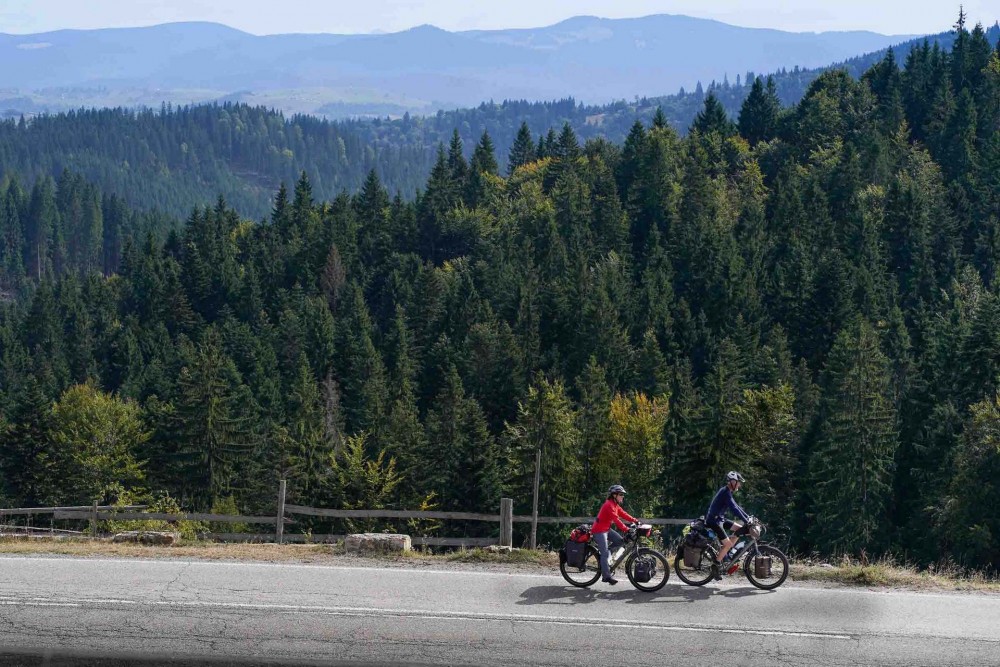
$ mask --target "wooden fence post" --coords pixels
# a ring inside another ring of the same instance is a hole
[[[91,518],[90,522],[91,524],[91,530],[92,538],[96,539],[97,535],[97,527],[98,507],[98,503],[95,499],[92,506]]]
[[[501,547],[512,547],[513,500],[509,498],[501,498],[500,511],[500,539],[499,543]]]
[[[286,480],[282,479],[279,484],[278,501],[276,524],[276,544],[282,544],[283,540],[283,532],[285,508],[286,486]]]
[[[536,548],[536,538],[538,518],[538,500],[540,481],[540,467],[541,451],[539,447],[536,451],[535,473],[533,499],[532,522],[530,539],[529,544],[529,548],[533,550]]]

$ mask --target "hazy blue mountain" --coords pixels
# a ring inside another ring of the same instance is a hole
[[[613,20],[582,16],[538,29],[450,32],[427,25],[392,34],[352,35],[325,34],[256,36],[213,23],[181,23],[131,29],[67,30],[29,35],[0,35],[0,104],[30,111],[65,109],[72,106],[157,105],[162,100],[183,103],[222,99],[259,103],[292,112],[360,114],[400,110],[423,111],[476,104],[487,99],[545,100],[572,97],[590,104],[671,93],[681,87],[750,71],[771,71],[785,67],[817,67],[903,41],[909,36],[856,32],[798,33],[736,27],[715,21],[668,15],[656,15],[642,18]]]
[[[620,145],[637,120],[648,126],[659,108],[674,129],[685,134],[711,91],[734,120],[749,90],[755,73],[745,72],[726,81],[713,81],[669,95],[641,97],[598,105],[583,104],[572,98],[539,102],[519,100],[492,102],[420,116],[404,114],[399,105],[358,101],[329,103],[322,109],[330,115],[359,114],[375,106],[381,119],[320,119],[307,115],[289,116],[259,103],[261,94],[237,90],[221,103],[139,110],[120,108],[38,115],[26,123],[10,108],[33,100],[0,97],[0,140],[0,184],[7,172],[30,184],[42,177],[60,178],[64,170],[78,173],[108,193],[117,194],[139,210],[162,210],[180,218],[220,194],[242,214],[259,219],[269,213],[279,182],[294,183],[303,170],[310,176],[315,197],[327,201],[342,191],[356,192],[373,168],[391,193],[410,198],[424,185],[435,160],[439,143],[448,144],[457,128],[468,158],[485,130],[491,135],[501,167],[505,169],[507,153],[522,123],[527,124],[535,139],[569,122],[581,141],[602,137]],[[858,77],[886,55],[883,49],[820,68],[781,68],[772,72],[777,94],[785,106],[797,103],[817,76],[833,66]],[[948,51],[956,37],[952,31],[895,45],[896,62],[903,64],[912,48],[926,42]],[[1000,24],[986,31],[990,45],[1000,40]],[[246,98],[259,102],[255,106],[242,102]],[[386,121],[385,114],[403,117]]]

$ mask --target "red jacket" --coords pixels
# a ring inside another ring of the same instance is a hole
[[[622,531],[627,530],[627,526],[620,519],[624,519],[630,522],[636,522],[637,520],[631,516],[619,505],[614,500],[609,498],[602,506],[598,514],[597,520],[592,527],[592,533],[605,533],[609,531],[613,522]]]

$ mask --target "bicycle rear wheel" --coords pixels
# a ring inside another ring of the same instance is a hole
[[[693,586],[701,586],[707,584],[712,578],[712,564],[715,560],[716,556],[716,552],[713,547],[709,546],[702,550],[697,564],[693,567],[686,565],[684,561],[683,552],[679,550],[674,562],[674,568],[677,575],[684,583]]]
[[[568,566],[564,559],[560,558],[560,571],[563,577],[566,581],[574,586],[581,587],[588,587],[597,582],[601,575],[600,560],[600,554],[595,546],[588,544],[586,548],[586,553],[582,567],[578,568]]]
[[[754,554],[748,554],[744,561],[744,571],[745,575],[752,585],[764,590],[771,590],[780,586],[787,578],[789,571],[789,563],[787,557],[775,547],[763,544],[759,549],[759,556],[764,557],[771,557],[771,563],[766,575],[758,577],[756,571]]]

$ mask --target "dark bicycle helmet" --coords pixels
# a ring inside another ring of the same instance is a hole
[[[626,494],[626,492],[623,486],[617,484],[611,486],[608,491],[608,495],[612,495],[618,493]]]

